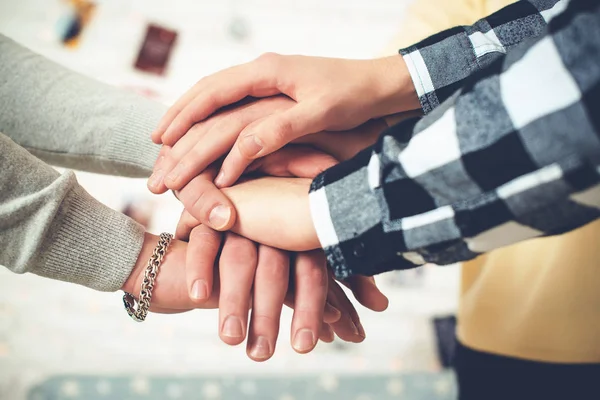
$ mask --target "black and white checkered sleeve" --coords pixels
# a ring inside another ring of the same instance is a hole
[[[530,238],[561,233],[574,229],[600,217],[600,52],[600,7],[597,2],[571,0],[566,10],[549,24],[548,31],[530,42],[522,44],[494,63],[427,116],[402,122],[384,132],[374,146],[318,176],[313,182],[309,196],[314,225],[330,264],[339,279],[354,274],[371,275],[393,269],[403,269],[426,263],[447,264],[470,259],[484,252]]]
[[[474,74],[490,65],[493,61],[507,53],[512,48],[527,39],[541,35],[545,30],[549,21],[565,9],[569,0],[521,0],[508,6],[470,26],[458,26],[439,33],[400,51],[406,63],[420,101],[423,111],[427,114],[447,99],[465,84],[465,80]]]

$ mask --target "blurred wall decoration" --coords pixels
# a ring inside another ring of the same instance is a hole
[[[66,46],[70,48],[75,48],[79,45],[80,39],[84,30],[92,18],[96,8],[96,3],[86,0],[62,0],[65,4],[65,11],[58,23],[58,32],[61,42]]]
[[[177,32],[151,23],[147,28],[144,40],[135,63],[136,68],[143,71],[160,75],[164,74],[172,51],[177,39]]]
[[[291,311],[284,310],[276,355],[267,363],[257,364],[248,359],[243,348],[224,345],[217,336],[218,312],[201,310],[181,315],[152,315],[145,324],[133,324],[122,311],[121,293],[101,293],[31,275],[15,275],[0,266],[0,400],[117,399],[216,399],[305,400],[319,398],[357,400],[398,398],[423,400],[452,398],[452,386],[447,371],[443,371],[432,316],[452,314],[457,306],[459,280],[456,267],[426,267],[421,270],[377,277],[382,289],[390,298],[390,308],[380,315],[357,306],[368,336],[363,344],[320,344],[314,352],[304,357],[295,353],[289,345]],[[64,45],[56,30],[56,21],[74,11],[77,0],[0,0],[0,32],[49,58],[72,69],[125,90],[132,90],[169,105],[201,77],[224,68],[251,60],[266,52],[352,58],[375,57],[398,32],[404,9],[411,0],[175,0],[96,0],[87,17],[81,19],[70,48]],[[174,230],[182,208],[173,195],[152,196],[143,181],[77,172],[78,179],[91,194],[112,208],[128,213],[154,232]],[[167,31],[166,41],[149,50],[165,63],[154,72],[135,67],[139,60],[154,60],[146,47],[151,25]],[[344,392],[346,384],[359,375],[362,391]]]

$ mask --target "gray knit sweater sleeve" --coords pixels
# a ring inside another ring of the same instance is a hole
[[[117,291],[127,278],[136,261],[143,242],[144,230],[139,224],[93,199],[78,183],[72,171],[61,175],[41,160],[60,166],[95,172],[134,177],[148,176],[159,149],[148,138],[164,111],[164,107],[135,95],[124,93],[68,70],[24,48],[0,34],[0,172],[0,264],[17,273],[29,272],[54,279],[81,284],[102,291]]]

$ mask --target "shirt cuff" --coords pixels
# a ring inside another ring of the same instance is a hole
[[[309,195],[311,215],[320,243],[326,254],[328,263],[337,279],[345,279],[353,275],[365,275],[370,276],[392,270],[413,268],[423,263],[420,257],[410,260],[401,253],[397,253],[393,235],[384,232],[381,211],[376,194],[369,186],[368,171],[370,167],[363,167],[356,171],[351,172],[347,169],[354,163],[344,162],[320,174],[313,180]],[[364,157],[368,154],[363,152],[356,157]]]
[[[401,49],[399,52],[403,58],[406,64],[412,81],[419,99],[423,113],[426,114],[430,112],[440,104],[435,94],[435,89],[424,60],[419,51],[419,50],[414,47],[410,47],[405,49]]]
[[[132,219],[106,206],[95,199],[77,184],[75,176],[72,172],[68,172],[60,178],[70,180],[73,187],[61,204],[54,219],[51,234],[47,236],[41,247],[41,258],[38,265],[29,271],[35,274],[67,282],[79,284],[100,291],[116,291],[120,289],[131,273],[141,250],[144,238],[144,228]]]
[[[144,178],[150,176],[154,164],[157,159],[161,146],[152,142],[150,138],[151,134],[166,111],[164,106],[148,99],[135,97],[136,101],[131,103],[128,110],[124,110],[122,120],[116,125],[106,149],[107,158],[116,170],[109,171],[110,174],[117,174],[121,176],[138,177]]]

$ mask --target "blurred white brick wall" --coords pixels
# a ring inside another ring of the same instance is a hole
[[[165,95],[164,99],[169,102],[202,76],[234,64],[248,61],[266,51],[352,58],[367,58],[378,54],[392,38],[400,23],[407,0],[241,0],[231,1],[187,0],[100,0],[96,16],[84,35],[81,47],[76,51],[63,49],[55,39],[55,26],[65,8],[59,0],[0,0],[0,31],[53,59],[101,80],[117,84],[142,84],[154,87]],[[138,73],[131,68],[144,34],[146,22],[153,22],[179,30],[178,44],[171,60],[168,76],[164,79]],[[249,30],[249,38],[241,43],[234,40],[229,33],[229,26],[236,16],[245,21]]]
[[[340,351],[334,346],[320,346],[313,355],[301,356],[294,354],[288,345],[290,313],[285,313],[277,354],[272,361],[259,365],[246,359],[243,348],[229,348],[217,340],[216,313],[202,311],[176,316],[152,316],[146,324],[137,325],[130,322],[121,309],[119,294],[104,294],[32,276],[17,276],[0,269],[0,399],[20,399],[29,384],[52,374],[73,372],[119,374],[142,368],[143,373],[210,373],[229,372],[270,373],[320,371],[360,373],[374,369],[380,371],[435,368],[432,334],[427,318],[433,313],[453,310],[456,306],[457,273],[454,268],[431,270],[422,289],[389,289],[392,300],[390,310],[383,314],[364,312],[363,320],[369,337],[364,344]],[[74,51],[63,48],[55,38],[56,24],[63,9],[59,0],[0,0],[0,32],[71,68],[115,85],[148,87],[160,93],[162,102],[169,103],[202,76],[237,63],[245,62],[267,51],[353,58],[367,58],[379,54],[398,29],[407,0],[254,0],[224,1],[192,0],[102,0],[92,23],[83,36],[80,48]],[[132,67],[148,22],[157,22],[180,32],[167,76],[160,78],[137,72]],[[79,173],[79,180],[98,198],[117,209],[127,197],[150,199],[143,182]],[[154,230],[173,229],[180,207],[171,196],[160,196],[160,219],[154,223]],[[246,21],[250,35],[245,42],[237,42],[229,35],[229,25],[236,16]]]

